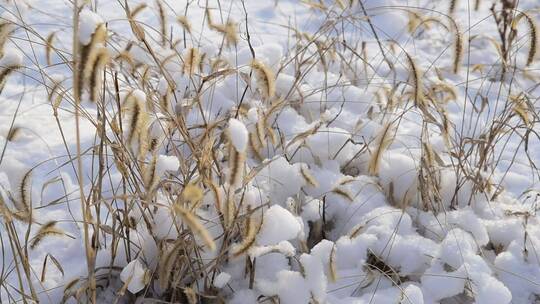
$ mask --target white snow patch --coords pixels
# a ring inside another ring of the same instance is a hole
[[[228,134],[233,145],[238,152],[244,152],[246,149],[248,141],[248,131],[245,125],[240,120],[233,118],[229,119]]]
[[[257,242],[261,245],[272,245],[284,241],[296,238],[301,229],[300,224],[294,215],[284,208],[278,205],[274,205],[265,212],[263,219],[263,223],[259,233],[257,236]]]
[[[231,275],[226,272],[221,272],[214,278],[214,282],[213,285],[218,288],[222,288],[230,281],[231,277]]]
[[[128,284],[127,289],[132,293],[137,293],[145,287],[144,278],[146,270],[140,261],[136,259],[132,261],[127,265],[124,268],[120,274],[120,278],[123,282]]]
[[[79,40],[83,45],[87,45],[91,40],[92,36],[99,24],[103,23],[103,19],[100,16],[88,9],[84,9],[80,12],[79,19]]]

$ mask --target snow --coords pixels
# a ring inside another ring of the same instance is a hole
[[[279,296],[280,302],[284,304],[307,303],[309,302],[310,296],[309,287],[306,281],[299,272],[286,270],[278,272],[277,279],[277,295]]]
[[[437,301],[457,295],[463,292],[467,278],[466,272],[464,267],[461,267],[454,271],[449,272],[444,270],[443,263],[437,262],[425,271],[426,272],[421,278],[422,287],[424,291],[432,300]]]
[[[246,149],[248,141],[248,131],[245,125],[240,120],[233,118],[229,119],[228,133],[231,141],[233,145],[238,152],[244,152]]]
[[[305,275],[305,279],[307,283],[313,297],[316,301],[320,303],[324,303],[326,299],[327,287],[327,280],[326,276],[324,272],[322,261],[316,257],[306,254],[302,254],[300,257],[300,262],[303,267]]]
[[[145,287],[145,274],[146,272],[144,267],[140,261],[136,259],[127,264],[124,268],[120,274],[120,279],[126,284],[129,291],[133,293],[137,293]]]
[[[230,281],[231,277],[231,275],[226,272],[220,272],[214,279],[214,286],[218,288],[222,288]]]
[[[148,46],[134,40],[121,4],[113,1],[82,5],[78,41],[86,46],[99,25],[106,23],[111,36],[106,47],[113,57],[125,49],[137,67],[112,62],[106,69],[104,103],[111,122],[130,93],[148,112],[147,134],[161,143],[151,153],[126,157],[134,173],[156,159],[156,194],[146,198],[139,173],[127,179],[118,171],[111,146],[129,133],[129,119],[122,120],[124,135],[106,127],[106,173],[99,177],[100,103],[81,103],[80,135],[83,193],[92,200],[92,220],[102,224],[96,265],[100,275],[113,266],[104,291],[98,292],[101,302],[114,302],[123,283],[129,293],[119,303],[170,295],[155,287],[162,254],[178,240],[201,247],[200,233],[186,233],[181,219],[171,213],[186,183],[193,183],[205,192],[199,204],[186,205],[221,250],[192,250],[182,256],[214,277],[195,278],[191,285],[199,295],[211,293],[228,303],[251,304],[260,302],[361,304],[374,303],[472,303],[483,304],[534,303],[540,293],[540,230],[538,165],[540,141],[523,127],[519,115],[503,112],[508,96],[526,92],[532,111],[539,112],[538,61],[524,69],[528,46],[527,28],[518,25],[517,43],[511,50],[518,68],[512,81],[499,81],[500,58],[490,39],[499,40],[487,0],[475,12],[466,1],[458,1],[453,17],[467,40],[475,37],[466,47],[460,73],[451,73],[453,36],[448,34],[448,1],[361,0],[394,69],[388,68],[357,0],[343,11],[337,1],[323,1],[327,14],[316,8],[318,1],[245,1],[251,44],[246,39],[246,17],[238,1],[208,1],[216,23],[234,20],[240,38],[237,46],[220,49],[221,34],[206,27],[204,6],[191,5],[187,11],[195,34],[183,41],[183,31],[171,20],[186,13],[185,3],[166,0],[167,30],[177,45],[161,45],[155,9],[148,6],[136,16],[145,30]],[[10,34],[0,59],[0,68],[24,65],[9,76],[0,96],[0,146],[4,149],[0,163],[0,194],[9,211],[17,208],[21,178],[32,167],[28,190],[37,222],[30,227],[16,220],[14,227],[20,238],[35,236],[41,224],[52,219],[76,239],[51,237],[27,254],[33,273],[40,274],[47,253],[55,257],[64,269],[63,275],[49,260],[44,279],[30,279],[41,303],[60,303],[64,287],[71,279],[87,277],[80,208],[75,118],[71,98],[72,76],[67,59],[72,45],[71,3],[59,0],[6,3],[1,18],[36,28],[29,39],[20,28]],[[404,51],[411,55],[424,73],[423,89],[433,97],[428,106],[431,119],[410,101],[411,79]],[[28,281],[19,287],[13,254],[6,250],[4,276],[0,282],[0,302],[22,301],[18,289],[30,293]],[[263,101],[249,75],[253,56],[275,73],[276,97]],[[377,136],[390,121],[392,125],[392,143],[382,152],[378,174],[367,174]],[[230,144],[246,160],[239,176],[245,185],[230,187],[226,180]],[[246,253],[232,259],[227,250],[244,241],[248,217],[263,224]],[[206,58],[193,76],[184,75],[180,55],[195,45]],[[504,127],[494,140],[493,152],[482,166],[479,156],[491,129],[503,120]],[[45,48],[35,43],[54,31],[53,65],[45,64]],[[55,83],[61,83],[64,96],[55,112],[47,97]],[[411,33],[406,30],[412,11],[431,19]],[[455,91],[456,99],[445,100],[431,89],[444,84]],[[426,202],[421,187],[428,168],[435,184],[427,190],[430,199]],[[1,245],[10,248],[4,217],[0,217]],[[536,0],[519,0],[519,11],[538,9]],[[224,206],[237,210],[235,222],[227,228]],[[432,149],[438,160],[424,167],[425,145]],[[442,133],[440,109],[447,115],[449,146]],[[202,79],[221,69],[230,69],[231,73],[203,83]],[[113,257],[113,235],[128,234],[130,242],[119,241]],[[97,177],[103,178],[99,204],[94,200]],[[12,118],[20,129],[15,139],[8,140]],[[215,71],[211,65],[218,55],[223,62]],[[118,72],[119,101],[112,76]],[[536,116],[531,115],[532,131],[539,129]],[[320,31],[337,19],[340,27]],[[303,176],[307,171],[317,182],[315,186]],[[142,81],[142,72],[148,67],[148,82]],[[129,222],[131,227],[119,230],[118,224]],[[315,41],[302,37],[320,33]],[[184,131],[195,140],[187,144]],[[142,1],[128,1],[131,9]],[[161,111],[163,97],[170,103]],[[206,137],[212,140],[212,146],[204,146]],[[343,16],[355,21],[340,23]],[[162,66],[154,61],[169,58]],[[529,11],[538,24],[539,15]]]
[[[503,284],[513,291],[512,299],[517,302],[527,302],[532,297],[540,292],[540,287],[537,283],[540,278],[540,269],[537,262],[533,259],[528,260],[524,258],[522,249],[518,242],[520,241],[513,241],[508,251],[502,253],[497,256],[494,263],[498,270],[498,276]]]
[[[446,237],[441,244],[439,255],[440,259],[445,263],[451,266],[455,269],[459,268],[463,263],[465,258],[470,255],[475,255],[478,249],[474,239],[470,234],[458,228],[456,228],[449,231]]]
[[[275,247],[277,251],[278,251],[287,257],[291,257],[295,256],[295,252],[296,250],[295,248],[290,242],[286,241],[280,241]]]
[[[86,45],[90,43],[92,36],[96,29],[98,25],[104,22],[102,18],[97,14],[86,8],[80,12],[79,17],[79,40],[81,44]]]
[[[257,300],[256,295],[254,291],[249,289],[242,289],[244,290],[239,290],[235,292],[234,296],[230,301],[229,303],[234,304],[256,304]]]
[[[174,172],[178,170],[180,164],[178,158],[175,156],[163,155],[159,155],[159,156],[156,163],[156,171],[159,176],[168,171]]]
[[[270,200],[274,203],[284,205],[287,199],[300,191],[300,189],[305,183],[300,172],[300,164],[290,164],[284,157],[280,156],[273,160],[270,164],[261,170],[257,175],[256,180],[258,187],[264,189],[268,194]]]
[[[10,67],[15,66],[19,66],[22,64],[23,60],[23,55],[20,51],[12,49],[9,49],[5,51],[3,55],[0,59],[0,68]]]
[[[284,208],[278,205],[274,205],[265,211],[261,228],[259,233],[257,236],[257,243],[261,245],[271,245],[279,243],[279,242],[293,239],[297,237],[301,230],[301,226],[296,217]]]

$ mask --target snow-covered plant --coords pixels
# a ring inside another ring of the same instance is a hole
[[[540,297],[540,264],[536,249],[540,244],[539,192],[538,109],[537,15],[532,0],[500,0],[490,6],[480,1],[418,1],[413,5],[404,0],[306,1],[154,1],[51,1],[58,13],[24,0],[5,3],[0,21],[0,105],[0,140],[0,302],[36,302],[127,303],[138,302],[201,303],[529,303]]]

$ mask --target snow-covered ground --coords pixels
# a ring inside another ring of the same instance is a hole
[[[163,112],[149,110],[149,134],[164,141],[155,153],[155,176],[174,187],[197,179],[200,173],[192,160],[197,157],[179,132],[168,134],[161,125],[172,112],[181,115],[191,137],[203,138],[204,125],[216,123],[215,144],[210,148],[225,177],[214,177],[218,195],[205,183],[202,202],[190,210],[204,226],[203,233],[188,236],[176,229],[183,224],[195,229],[174,202],[186,192],[158,190],[151,206],[145,206],[118,169],[110,140],[99,202],[92,201],[99,164],[100,128],[96,126],[102,111],[84,91],[81,104],[80,135],[83,194],[100,208],[92,208],[93,223],[100,222],[96,264],[99,303],[161,297],[164,288],[158,284],[163,252],[177,249],[174,240],[193,240],[200,250],[184,254],[207,275],[197,279],[187,270],[177,284],[188,282],[200,301],[210,296],[232,303],[299,303],[536,303],[540,298],[540,217],[537,213],[540,191],[540,143],[538,109],[540,59],[525,67],[530,44],[527,22],[519,22],[509,65],[516,67],[501,83],[499,74],[501,62],[497,47],[498,33],[490,9],[493,1],[483,0],[475,11],[475,1],[457,0],[453,16],[464,41],[457,74],[453,72],[455,40],[449,14],[449,1],[409,0],[361,0],[382,45],[378,44],[358,1],[261,1],[257,0],[189,1],[187,16],[192,27],[187,41],[176,17],[185,15],[186,1],[162,0],[169,38],[178,44],[159,46],[159,11],[155,1],[126,1],[133,10],[140,2],[149,5],[136,16],[152,45],[152,57],[133,34],[124,9],[125,1],[93,1],[81,13],[80,42],[89,41],[99,22],[107,25],[109,53],[113,59],[132,41],[128,54],[135,62],[148,66],[150,88],[120,76],[120,99],[156,99],[168,94],[171,81],[178,96]],[[22,59],[22,67],[11,73],[0,95],[0,194],[8,210],[18,210],[21,200],[31,203],[32,224],[0,217],[0,302],[19,302],[35,293],[42,303],[59,303],[64,296],[74,303],[77,290],[85,290],[87,273],[80,193],[77,178],[77,132],[71,86],[72,11],[72,2],[61,0],[2,1],[1,18],[16,24],[0,59],[0,70]],[[222,58],[225,66],[233,70],[213,79],[199,93],[181,61],[195,45],[206,56],[200,75],[211,75],[211,58]],[[207,4],[216,25],[235,20],[239,44],[221,49],[223,34],[208,28],[204,15]],[[128,69],[112,63],[105,74],[107,113],[112,119],[117,112],[113,76]],[[229,230],[216,196],[245,218],[246,226],[225,240]],[[420,86],[424,94],[438,99],[425,110],[415,104],[414,77],[408,55],[422,75]],[[55,220],[63,235],[47,235],[37,246],[30,246],[43,224]],[[232,155],[248,155],[237,180],[229,181]],[[519,0],[518,8],[540,22],[537,0]],[[269,89],[251,63],[253,56],[275,76]],[[119,220],[129,221],[129,243],[114,238]],[[508,109],[520,96],[527,96],[526,114]],[[243,248],[249,224],[258,226],[252,245]],[[54,51],[48,64],[45,38],[54,31]],[[66,91],[62,99],[48,96],[59,81]],[[17,233],[21,253],[8,235],[10,227]],[[20,257],[28,258],[30,270],[26,275]],[[155,59],[172,58],[158,68]],[[113,140],[116,132],[107,126],[105,132]],[[413,25],[414,13],[425,20]],[[492,150],[486,160],[482,149]],[[16,136],[7,135],[17,126]],[[152,163],[152,153],[143,160]]]

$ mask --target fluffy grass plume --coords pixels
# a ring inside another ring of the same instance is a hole
[[[237,45],[238,41],[238,38],[237,23],[231,20],[229,20],[224,24],[213,24],[209,27],[213,30],[217,31],[217,32],[222,34],[225,40],[225,44],[228,46],[233,46]]]
[[[12,141],[16,140],[18,136],[21,132],[22,131],[20,127],[16,127],[16,126],[9,130],[7,137],[6,135],[6,140],[11,141]]]
[[[158,177],[156,173],[157,155],[154,155],[151,160],[147,165],[143,166],[143,179],[145,186],[148,191],[148,192],[152,192],[158,182]]]
[[[534,61],[537,52],[538,34],[537,26],[535,21],[530,15],[525,12],[522,12],[517,15],[517,17],[513,20],[512,27],[515,31],[520,20],[524,18],[526,20],[529,31],[528,33],[529,37],[529,45],[530,43],[526,64],[527,67]]]
[[[201,58],[200,51],[196,48],[193,47],[188,49],[183,57],[183,70],[184,74],[191,76],[192,75],[197,71]]]
[[[203,191],[200,187],[193,183],[188,183],[184,188],[182,192],[182,197],[184,201],[185,202],[189,202],[193,206],[195,207],[202,199],[204,195]]]
[[[195,214],[187,209],[183,207],[178,204],[174,204],[174,209],[175,213],[180,216],[184,223],[187,225],[194,235],[199,237],[204,243],[210,251],[214,251],[216,249],[216,245],[212,237],[208,231],[200,222]]]
[[[457,4],[458,0],[450,0],[449,3],[449,13],[447,14],[452,15],[453,15],[455,11]]]
[[[22,67],[22,59],[15,53],[10,53],[9,55],[5,54],[0,60],[0,95],[3,90],[9,76],[14,72]]]
[[[184,253],[182,248],[186,245],[182,240],[177,240],[174,244],[171,249],[167,251],[163,250],[160,256],[161,258],[159,262],[157,273],[158,277],[158,281],[159,287],[163,290],[167,289],[170,283],[170,279],[174,266],[175,262],[179,259],[179,256],[183,256]]]
[[[451,23],[454,35],[454,52],[453,69],[453,73],[457,74],[459,72],[459,68],[460,68],[463,55],[463,37],[460,29],[457,23],[454,19],[450,18],[450,23]]]
[[[244,167],[246,156],[245,152],[239,152],[234,148],[232,144],[230,144],[229,153],[229,185],[234,186],[238,185],[241,183]]]
[[[107,63],[109,62],[110,58],[109,54],[106,48],[99,48],[96,52],[95,57],[93,56],[91,61],[88,61],[89,68],[85,69],[85,73],[89,73],[83,77],[89,80],[90,100],[96,102],[101,88],[102,80],[102,76],[103,70]]]
[[[423,91],[422,80],[422,73],[415,61],[406,51],[405,53],[410,71],[410,77],[412,81],[413,92],[414,100],[416,105],[422,105],[424,97]]]
[[[53,43],[56,33],[57,32],[53,32],[49,34],[46,39],[46,57],[47,65],[51,65],[52,63],[52,55]]]
[[[144,96],[137,91],[132,91],[127,96],[124,103],[126,108],[130,110],[129,127],[128,133],[127,142],[132,144],[136,139],[139,145],[139,151],[144,152],[144,147],[147,143],[147,128],[149,120],[149,116],[146,107],[146,100],[142,100]]]
[[[147,5],[143,3],[136,6],[133,10],[129,11],[128,9],[127,15],[128,19],[131,29],[138,41],[144,41],[145,39],[145,33],[143,28],[138,23],[135,19],[135,16],[148,6]]]
[[[222,210],[222,204],[223,200],[222,193],[218,185],[212,181],[210,180],[205,180],[204,183],[205,186],[210,189],[211,192],[214,197],[214,202],[216,210]]]
[[[384,125],[375,140],[375,149],[371,153],[368,165],[368,173],[371,175],[377,175],[379,171],[380,164],[383,154],[392,142],[392,123],[389,122]]]
[[[275,78],[274,74],[265,64],[258,60],[253,60],[251,64],[252,69],[255,73],[257,85],[259,90],[261,94],[265,99],[269,99],[275,96]]]
[[[95,63],[99,54],[102,53],[100,45],[106,41],[107,35],[107,30],[105,24],[99,24],[92,35],[90,40],[87,45],[83,45],[80,49],[80,60],[78,69],[79,69],[80,76],[78,80],[78,91],[74,93],[80,97],[85,86],[85,84],[88,86],[90,82],[90,76]]]
[[[263,223],[255,217],[251,213],[246,221],[244,237],[242,242],[233,247],[230,254],[234,257],[240,256],[244,254],[254,245],[257,235]]]
[[[330,253],[329,260],[329,270],[328,270],[330,282],[336,282],[338,278],[337,273],[336,253],[336,245],[334,244]]]
[[[344,189],[339,187],[336,187],[330,191],[333,193],[339,196],[344,198],[350,202],[353,202],[354,200],[353,196],[348,191]]]
[[[309,170],[307,166],[308,165],[303,165],[300,167],[300,171],[302,176],[306,182],[308,184],[313,187],[318,187],[318,183],[314,177]]]
[[[1,22],[0,20],[0,57],[2,57],[4,53],[4,48],[5,44],[7,41],[12,30],[13,30],[13,26],[11,22],[2,20]]]
[[[526,126],[530,125],[530,111],[527,102],[526,98],[522,95],[518,95],[520,96],[510,96],[509,99],[513,105],[512,109],[521,119]]]
[[[187,33],[191,33],[191,24],[186,16],[178,16],[176,20]]]
[[[167,22],[165,12],[165,10],[160,0],[156,0],[156,4],[158,11],[160,27],[161,43],[162,46],[165,46],[167,42]]]
[[[32,197],[31,188],[32,170],[28,170],[22,178],[19,184],[19,200],[14,200],[14,204],[17,211],[12,213],[13,217],[20,221],[29,223],[33,221],[32,216]]]
[[[36,234],[30,241],[30,249],[34,249],[42,242],[44,238],[51,236],[55,236],[59,237],[66,236],[66,233],[60,229],[56,227],[57,221],[50,221],[42,225]]]

